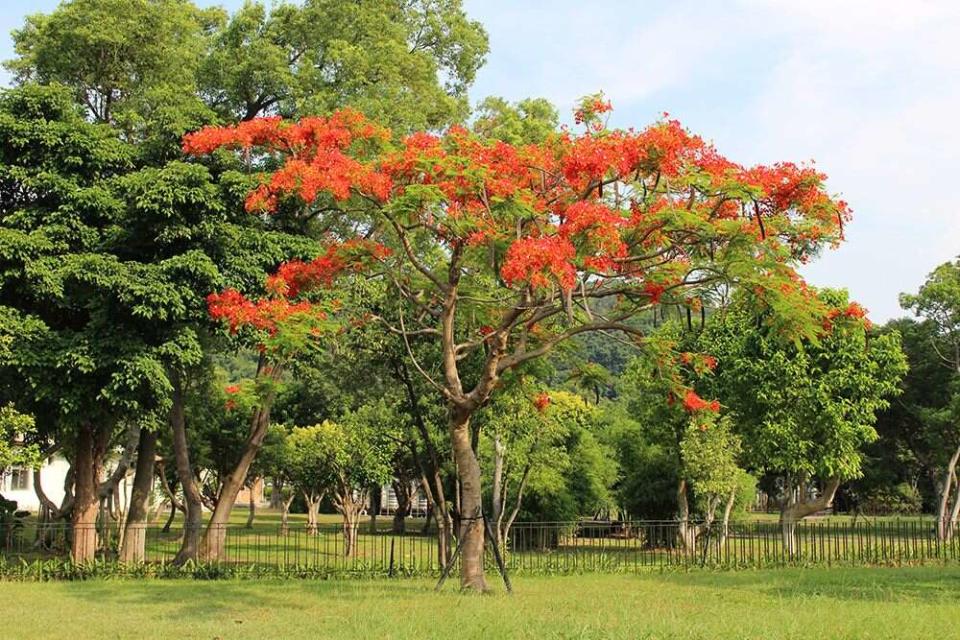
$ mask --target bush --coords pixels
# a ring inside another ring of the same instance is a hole
[[[866,515],[909,515],[921,513],[922,507],[922,498],[918,490],[908,483],[900,483],[892,487],[878,487],[861,501],[861,511]]]

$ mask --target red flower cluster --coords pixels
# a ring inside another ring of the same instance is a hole
[[[258,330],[263,330],[272,335],[276,333],[281,323],[295,316],[311,316],[322,319],[325,317],[325,312],[315,309],[311,303],[306,301],[294,303],[285,298],[268,298],[252,301],[235,289],[227,289],[220,293],[212,293],[207,298],[208,312],[213,319],[226,321],[232,333],[243,327],[251,327]]]
[[[699,370],[704,369],[710,371],[715,370],[717,363],[717,359],[713,356],[705,354],[700,354],[689,352],[682,352],[679,356],[680,362],[687,365],[694,365],[694,368]]]
[[[649,297],[651,304],[657,304],[666,290],[666,286],[659,283],[647,281],[643,285],[643,291]]]
[[[541,392],[536,396],[534,400],[534,404],[538,411],[542,413],[548,408],[551,402],[551,398],[549,394],[545,392]]]
[[[716,413],[720,411],[720,405],[717,400],[707,401],[702,398],[692,390],[687,390],[683,400],[683,405],[685,410],[692,413],[702,411],[708,411]]]
[[[237,148],[248,150],[255,147],[265,151],[289,155],[289,159],[267,181],[249,194],[244,205],[250,211],[276,211],[281,194],[296,193],[303,201],[313,202],[320,193],[327,193],[339,201],[348,198],[354,189],[364,192],[382,201],[388,199],[392,184],[387,175],[375,171],[368,165],[348,152],[355,142],[365,140],[387,140],[389,131],[371,123],[356,111],[344,110],[327,117],[310,117],[291,123],[277,117],[259,118],[226,127],[206,127],[184,137],[183,149],[186,154],[206,154],[218,148]]]
[[[512,286],[518,282],[524,282],[535,288],[547,288],[555,281],[563,290],[571,290],[576,282],[576,270],[572,263],[576,250],[573,244],[565,238],[558,236],[544,236],[523,238],[513,243],[508,250],[501,271],[501,275],[507,285]]]
[[[845,318],[855,320],[862,320],[864,324],[868,329],[872,326],[867,316],[867,310],[858,303],[854,302],[850,302],[845,309],[834,308],[829,310],[823,320],[823,328],[826,332],[832,330],[834,321],[838,318]]]
[[[563,237],[570,239],[582,237],[588,240],[597,255],[589,256],[595,260],[605,256],[608,269],[613,267],[615,258],[623,258],[628,251],[621,237],[621,228],[626,220],[621,214],[600,203],[589,201],[579,201],[572,204],[562,212],[563,222],[558,228],[558,233]]]

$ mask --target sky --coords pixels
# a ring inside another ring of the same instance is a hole
[[[898,293],[915,291],[935,266],[960,255],[960,2],[953,0],[746,0],[657,1],[637,0],[552,1],[465,0],[467,14],[483,23],[490,36],[490,53],[470,93],[474,102],[493,94],[513,100],[543,96],[569,114],[578,97],[603,90],[614,106],[611,125],[641,128],[667,112],[739,164],[812,161],[829,176],[828,188],[849,202],[855,214],[843,244],[802,269],[811,284],[847,288],[878,323],[905,314],[898,306]],[[13,56],[9,31],[19,26],[26,14],[54,9],[57,0],[5,0],[0,20],[0,59]],[[200,1],[196,4],[237,8],[242,0]]]

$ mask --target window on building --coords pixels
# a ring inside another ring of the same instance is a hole
[[[31,482],[32,473],[30,469],[23,467],[15,467],[10,470],[9,491],[22,491],[29,490],[31,486],[30,482]]]

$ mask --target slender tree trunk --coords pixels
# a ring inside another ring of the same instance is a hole
[[[370,514],[369,531],[372,535],[377,533],[377,518],[382,505],[382,487],[378,486],[370,488],[369,495]]]
[[[956,490],[954,494],[953,506],[951,508],[949,518],[946,529],[947,535],[946,541],[952,540],[956,532],[958,517],[960,517],[960,482],[955,471],[952,479],[952,483]]]
[[[307,524],[306,531],[308,535],[316,535],[318,530],[318,512],[320,503],[323,497],[322,493],[309,492],[304,489],[303,494],[305,499],[307,510]]]
[[[393,533],[401,534],[405,533],[405,527],[406,517],[410,514],[412,501],[412,491],[410,483],[402,479],[392,483],[393,488],[397,501],[397,507],[393,515],[392,530]]]
[[[729,534],[729,524],[732,511],[735,504],[737,490],[733,489],[728,496],[724,509],[722,519],[722,528],[719,543],[720,548],[724,548],[723,547]]]
[[[494,435],[494,447],[493,470],[491,492],[491,502],[492,510],[491,517],[496,526],[497,545],[502,549],[503,543],[502,523],[505,507],[505,490],[503,477],[506,453],[506,448],[499,434]]]
[[[275,477],[272,481],[270,499],[269,505],[271,509],[280,510],[284,500],[282,493],[283,493],[283,483]]]
[[[357,549],[357,542],[359,526],[359,515],[362,508],[362,500],[356,498],[350,487],[344,487],[337,497],[337,505],[342,517],[343,524],[344,554],[345,557],[351,557],[355,556]]]
[[[452,445],[461,489],[461,521],[459,534],[461,547],[461,589],[484,592],[488,590],[484,573],[483,561],[485,541],[484,528],[482,517],[481,472],[477,458],[472,446],[470,427],[470,414],[455,407],[452,411],[450,428]]]
[[[431,522],[433,518],[434,508],[432,502],[428,502],[424,522],[421,528],[421,534],[426,535],[428,532],[429,534]]]
[[[958,461],[960,461],[960,446],[958,446],[953,453],[943,474],[938,509],[937,534],[939,539],[945,541],[949,539],[952,533],[953,527],[951,526],[949,513],[950,503],[950,498],[954,491],[954,483]],[[958,501],[960,501],[960,487],[958,487],[956,492]]]
[[[833,477],[826,480],[821,496],[811,502],[807,500],[805,483],[800,483],[798,493],[795,498],[792,486],[781,510],[780,520],[784,550],[789,556],[793,556],[797,551],[795,534],[797,525],[803,518],[830,507],[840,483],[839,477]]]
[[[175,502],[171,501],[170,504],[170,508],[167,520],[165,522],[161,530],[162,534],[168,534],[170,531],[177,512],[177,506]]]
[[[248,484],[248,507],[249,511],[247,520],[244,527],[252,530],[256,514],[255,486],[259,479],[254,479],[254,481]]]
[[[136,467],[130,505],[120,555],[121,562],[130,563],[144,562],[145,554],[145,546],[148,523],[148,503],[154,480],[154,466],[156,454],[157,433],[146,429],[140,430]]]
[[[72,532],[71,559],[76,563],[89,563],[95,559],[98,539],[96,526],[99,503],[98,487],[103,466],[103,460],[109,441],[109,429],[85,423],[78,428],[74,464],[75,473],[74,482],[75,488],[71,522]]]
[[[291,492],[290,496],[284,500],[281,501],[281,515],[280,534],[284,536],[289,535],[289,513],[290,507],[294,498],[294,494]]]
[[[690,515],[689,504],[687,494],[687,479],[681,478],[678,483],[677,491],[676,495],[678,507],[678,536],[684,549],[692,553],[696,548],[696,544],[698,531],[696,526],[690,522]]]
[[[242,453],[237,463],[224,479],[217,503],[209,521],[203,540],[201,557],[205,560],[220,560],[225,558],[227,525],[238,494],[246,479],[249,470],[261,446],[269,426],[270,407],[273,399],[272,394],[263,400],[263,405],[255,410],[251,419],[250,430]]]
[[[196,561],[199,556],[199,542],[202,529],[202,498],[195,479],[190,458],[186,431],[185,402],[182,383],[179,374],[171,373],[170,380],[173,388],[170,421],[172,432],[172,440],[177,474],[183,491],[185,513],[181,545],[174,559],[174,564],[181,565],[189,561]]]

